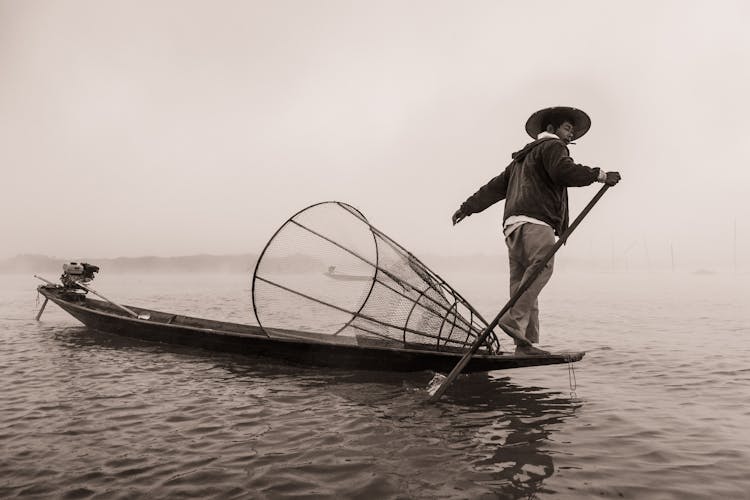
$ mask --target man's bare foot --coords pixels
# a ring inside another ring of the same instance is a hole
[[[515,351],[516,356],[520,354],[523,355],[549,355],[550,353],[541,349],[535,347],[529,344],[527,345],[517,345]]]

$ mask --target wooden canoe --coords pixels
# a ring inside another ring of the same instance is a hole
[[[137,314],[137,318],[108,302],[91,298],[61,286],[48,284],[38,286],[39,293],[56,304],[90,329],[144,340],[195,347],[215,351],[268,357],[298,364],[349,369],[406,372],[429,370],[437,372],[449,372],[468,349],[453,349],[449,351],[436,351],[433,346],[387,342],[364,337],[350,337],[342,338],[308,332],[262,328],[258,326],[225,322],[168,313],[131,306],[126,307]],[[496,370],[574,362],[583,359],[583,351],[540,356],[518,355],[511,353],[474,355],[463,372],[484,372]]]

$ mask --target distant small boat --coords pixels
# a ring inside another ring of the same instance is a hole
[[[324,274],[325,275],[333,279],[344,281],[374,281],[374,276],[358,275],[353,275],[338,273],[335,272],[335,266],[330,266]]]
[[[277,329],[218,321],[168,313],[88,298],[79,288],[49,283],[38,287],[38,292],[93,330],[151,341],[196,347],[209,350],[249,355],[258,355],[306,365],[354,369],[400,372],[428,371],[449,372],[469,349],[463,348],[399,342],[362,336],[346,337],[300,331]],[[469,360],[464,372],[484,372],[504,369],[575,362],[583,358],[584,352],[545,355],[541,356],[516,355],[511,353],[483,354],[481,350]]]
[[[712,275],[716,274],[716,271],[704,269],[699,269],[695,271],[691,274],[698,275]]]

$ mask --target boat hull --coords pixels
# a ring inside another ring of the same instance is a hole
[[[296,364],[350,369],[405,372],[423,371],[450,372],[463,355],[459,352],[442,352],[420,349],[349,344],[336,344],[293,336],[268,336],[260,327],[181,316],[130,306],[128,308],[150,319],[141,319],[127,315],[105,302],[74,295],[62,288],[43,285],[38,288],[39,292],[86,326],[94,330],[144,340],[192,347],[221,352],[273,358]],[[537,356],[509,355],[473,355],[463,372],[481,372],[579,361],[585,354],[580,352]],[[305,332],[296,332],[304,337]]]

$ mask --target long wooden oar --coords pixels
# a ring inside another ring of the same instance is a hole
[[[528,279],[524,280],[515,293],[492,321],[475,341],[468,352],[461,359],[442,383],[427,401],[434,402],[438,401],[448,387],[457,377],[478,349],[484,342],[489,333],[497,326],[500,320],[538,277],[548,262],[566,241],[570,235],[599,200],[610,186],[605,184],[593,198],[558,240],[537,266],[536,270]]]
[[[149,315],[140,315],[132,310],[122,305],[117,303],[106,297],[92,288],[78,281],[75,283],[82,288],[90,292],[108,302],[114,306],[119,308],[132,316],[137,319],[149,319]]]

